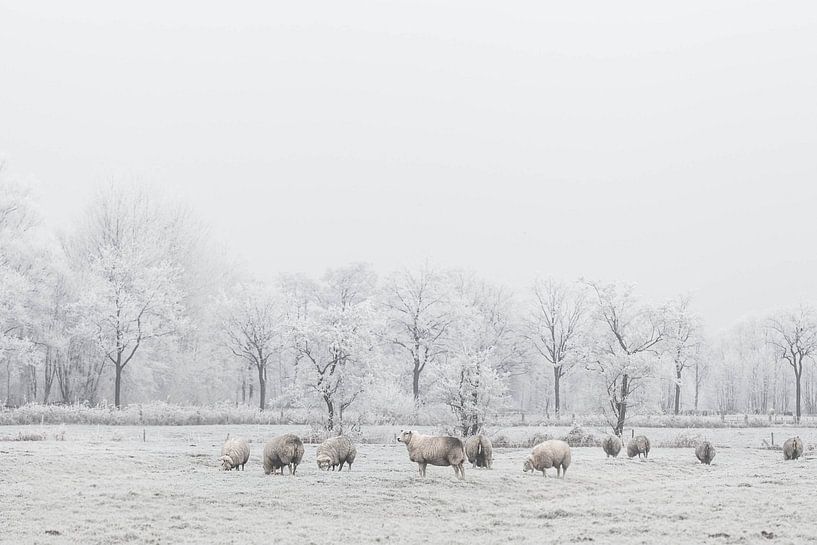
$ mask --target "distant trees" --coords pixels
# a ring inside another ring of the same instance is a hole
[[[793,371],[795,379],[795,418],[798,423],[801,417],[801,382],[805,360],[814,358],[817,350],[817,317],[812,309],[808,307],[801,307],[796,310],[782,312],[768,320],[769,344],[776,349],[777,356],[787,362]]]
[[[283,320],[284,315],[280,303],[270,289],[260,283],[240,284],[230,295],[226,305],[227,309],[223,325],[228,349],[235,356],[243,360],[245,364],[257,373],[259,388],[259,406],[262,411],[266,408],[267,398],[267,373],[270,357],[282,350]]]
[[[450,302],[451,287],[446,275],[426,265],[417,272],[406,270],[393,274],[387,281],[384,290],[384,305],[386,310],[387,330],[386,334],[390,343],[396,346],[408,356],[412,382],[412,394],[416,404],[420,398],[420,379],[428,364],[438,364],[445,354],[448,340],[446,336],[453,320]]]
[[[595,317],[600,329],[598,333],[595,358],[589,368],[602,376],[611,416],[611,425],[616,436],[622,434],[632,396],[642,385],[642,381],[654,375],[659,344],[665,337],[665,319],[660,311],[643,304],[636,299],[631,286],[606,285],[595,282],[586,282],[595,296]]]
[[[41,222],[32,193],[0,167],[0,402],[11,406],[33,401],[104,404],[111,384],[114,405],[158,399],[189,403],[246,400],[244,386],[258,384],[260,408],[276,405],[317,415],[334,431],[348,423],[349,411],[394,421],[432,421],[447,413],[462,435],[481,431],[497,413],[506,409],[549,412],[553,399],[557,417],[567,409],[578,413],[596,410],[600,398],[614,432],[620,433],[635,408],[677,413],[686,408],[733,413],[793,412],[798,420],[817,406],[817,368],[807,364],[817,353],[817,317],[810,306],[744,320],[705,341],[704,326],[687,297],[657,306],[636,297],[628,285],[587,282],[578,285],[556,280],[538,280],[529,291],[513,294],[472,274],[428,266],[398,271],[380,281],[370,265],[356,263],[336,268],[317,279],[299,273],[249,281],[245,269],[212,239],[187,211],[147,189],[113,185],[104,189],[63,236],[57,237]]]
[[[114,403],[118,408],[121,404],[122,374],[144,343],[175,333],[182,317],[183,288],[180,284],[182,269],[174,259],[175,242],[184,228],[184,216],[176,211],[160,206],[147,192],[136,190],[121,190],[112,186],[99,195],[86,214],[84,224],[70,243],[69,251],[83,274],[86,285],[85,316],[95,329],[101,356],[114,366]]]
[[[673,364],[674,370],[674,414],[679,414],[681,397],[682,379],[684,370],[697,365],[703,350],[700,328],[700,322],[697,316],[690,311],[690,297],[683,296],[671,302],[667,307],[666,324],[665,332],[666,336],[665,349]],[[700,374],[700,367],[697,368]]]
[[[538,355],[553,369],[554,407],[557,420],[561,411],[560,391],[561,379],[588,355],[585,349],[586,321],[587,316],[585,295],[584,291],[575,286],[551,279],[535,281],[533,288],[533,301],[526,323],[525,335]]]

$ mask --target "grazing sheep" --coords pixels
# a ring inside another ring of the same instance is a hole
[[[318,469],[325,470],[331,469],[333,472],[337,466],[340,472],[345,462],[350,470],[356,456],[356,450],[350,439],[344,436],[327,438],[317,449],[316,458]]]
[[[602,443],[602,447],[608,458],[612,456],[613,457],[617,457],[621,450],[622,446],[621,440],[617,436],[609,435],[604,439]]]
[[[637,454],[640,460],[642,456],[647,459],[650,449],[650,442],[645,436],[639,435],[630,440],[627,446],[627,453],[629,458],[634,458]]]
[[[474,468],[481,467],[491,469],[492,463],[492,444],[489,438],[480,434],[481,435],[472,436],[467,439],[465,443],[465,450],[467,458]]]
[[[698,460],[703,464],[710,465],[716,453],[714,447],[709,441],[705,441],[697,446],[695,450],[695,454]]]
[[[804,450],[803,443],[799,436],[795,436],[786,440],[783,445],[784,460],[796,460],[803,454]]]
[[[304,445],[300,438],[293,434],[285,434],[280,436],[274,437],[266,443],[263,453],[263,465],[265,474],[275,473],[279,469],[283,472],[283,467],[288,467],[291,475],[295,475],[294,474],[303,457],[304,451]]]
[[[544,477],[546,477],[546,469],[553,467],[557,468],[557,477],[564,478],[567,469],[571,462],[571,451],[569,446],[566,442],[559,440],[548,440],[535,446],[530,454],[523,464],[523,472],[532,471],[541,471]]]
[[[466,458],[465,451],[462,441],[458,438],[449,436],[428,436],[412,431],[402,431],[396,441],[405,443],[411,461],[418,463],[418,470],[421,477],[426,477],[426,466],[430,464],[436,466],[452,466],[456,475],[459,479],[464,480],[464,462]]]
[[[243,439],[238,438],[234,439],[227,439],[222,448],[220,461],[224,470],[240,469],[243,470],[245,465],[248,460],[250,451],[248,443]]]

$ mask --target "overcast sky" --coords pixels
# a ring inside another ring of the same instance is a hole
[[[0,2],[0,151],[15,170],[38,181],[47,220],[62,228],[76,216],[97,185],[109,180],[138,179],[158,183],[183,198],[263,277],[282,270],[314,273],[353,260],[367,260],[383,271],[424,261],[468,268],[513,286],[525,286],[536,275],[633,281],[651,298],[691,291],[712,331],[725,327],[746,315],[817,298],[817,8],[814,2],[554,2],[190,2]]]

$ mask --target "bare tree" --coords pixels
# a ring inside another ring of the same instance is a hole
[[[799,422],[801,417],[801,383],[804,361],[808,359],[813,359],[817,345],[817,321],[814,311],[808,307],[801,307],[796,310],[784,312],[768,320],[769,342],[776,350],[780,358],[784,360],[792,367],[795,377],[795,401],[796,421]]]
[[[595,361],[591,368],[602,375],[612,416],[611,425],[615,434],[620,436],[623,431],[632,394],[640,387],[642,380],[653,375],[658,345],[664,338],[664,321],[662,313],[637,302],[632,293],[632,287],[619,287],[613,284],[604,285],[594,282],[586,282],[595,293],[597,317],[604,333],[599,336]]]
[[[581,337],[584,333],[586,312],[584,292],[564,283],[550,279],[536,281],[533,287],[535,303],[526,324],[526,336],[536,352],[553,368],[554,406],[556,418],[559,418],[561,409],[560,390],[561,379],[579,362],[583,359],[583,345]]]
[[[237,293],[232,295],[227,318],[223,322],[228,348],[233,355],[241,359],[257,373],[259,389],[259,406],[262,411],[266,408],[267,394],[267,373],[270,357],[281,350],[281,331],[283,316],[280,305],[266,287],[259,284],[238,286]]]
[[[385,304],[387,311],[388,341],[409,354],[412,377],[412,393],[416,404],[420,399],[420,378],[429,363],[435,362],[446,352],[445,336],[451,324],[451,309],[447,301],[448,287],[443,275],[426,266],[417,273],[405,270],[392,276],[388,281],[385,291]]]

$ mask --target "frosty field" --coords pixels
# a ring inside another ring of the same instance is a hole
[[[315,445],[306,445],[306,457],[296,476],[264,476],[260,465],[261,441],[285,428],[272,426],[213,426],[146,428],[146,441],[142,442],[142,428],[107,428],[67,426],[64,441],[53,440],[57,427],[46,427],[47,441],[0,441],[0,544],[81,544],[136,543],[167,544],[233,543],[242,545],[280,543],[314,544],[425,543],[622,543],[800,543],[817,538],[817,467],[810,450],[804,460],[783,463],[781,452],[753,448],[770,430],[708,430],[719,451],[712,466],[698,465],[691,448],[655,448],[646,463],[624,458],[607,460],[599,448],[573,448],[573,463],[564,480],[521,473],[521,463],[529,449],[497,449],[493,471],[466,469],[466,482],[456,482],[452,468],[429,467],[427,479],[421,479],[401,444],[358,445],[358,458],[351,472],[321,473],[314,464]],[[215,461],[226,432],[253,440],[250,462],[244,472],[220,472]],[[807,444],[814,442],[816,431],[777,429],[776,438],[799,432]],[[40,427],[0,427],[0,437]],[[671,433],[679,430],[647,430],[647,434]]]

